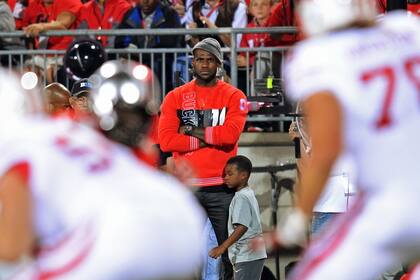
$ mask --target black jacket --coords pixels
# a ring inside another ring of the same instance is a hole
[[[129,44],[133,44],[140,48],[176,48],[181,46],[182,39],[183,37],[179,35],[152,35],[148,36],[120,36],[116,38],[115,44],[115,48],[126,48]],[[153,16],[151,28],[182,28],[177,12],[172,7],[161,4],[158,5]],[[144,29],[141,10],[141,6],[136,6],[128,11],[125,15],[118,29]]]

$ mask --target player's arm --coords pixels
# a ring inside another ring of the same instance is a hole
[[[244,225],[240,224],[234,224],[234,230],[230,236],[220,245],[214,248],[209,252],[209,256],[215,259],[219,257],[228,250],[228,248],[236,242],[245,234],[248,229],[249,228]]]
[[[327,181],[332,168],[335,162],[342,150],[342,114],[340,105],[337,99],[329,92],[320,92],[309,97],[303,104],[305,113],[307,117],[309,133],[311,137],[312,145],[311,156],[306,159],[306,164],[301,165],[301,174],[300,185],[297,190],[297,206],[307,217],[311,216],[313,208],[321,194]]]
[[[306,239],[306,228],[314,207],[320,196],[325,186],[332,168],[342,149],[342,115],[341,108],[337,99],[330,92],[324,91],[313,94],[303,102],[304,111],[307,118],[307,122],[312,145],[311,154],[300,167],[300,176],[296,192],[297,197],[295,209],[287,218],[284,224],[278,228],[276,235],[270,235],[269,243],[278,243],[286,246],[293,245],[301,245]]]
[[[4,261],[18,261],[24,254],[30,254],[34,245],[35,241],[32,225],[31,212],[31,197],[28,184],[27,177],[24,173],[26,172],[28,167],[23,163],[14,166],[0,178],[0,259]]]

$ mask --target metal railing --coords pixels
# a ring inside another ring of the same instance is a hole
[[[272,27],[268,28],[228,28],[208,29],[204,28],[196,29],[133,29],[90,30],[66,30],[48,31],[41,34],[43,36],[122,36],[127,35],[131,36],[154,35],[210,35],[230,34],[230,48],[223,48],[223,53],[230,53],[231,81],[234,86],[238,86],[237,65],[236,61],[238,52],[244,52],[248,54],[251,52],[283,52],[288,48],[282,47],[262,48],[238,48],[236,39],[239,34],[250,33],[296,33],[296,27]],[[181,49],[107,49],[107,53],[134,54],[139,54],[148,53],[153,54],[184,53],[189,53],[190,49],[186,48]],[[9,56],[9,58],[13,55],[54,55],[58,56],[63,54],[63,51],[41,50],[4,50],[0,52],[0,56]],[[0,32],[0,38],[22,37],[26,36],[23,31],[18,31],[14,32]]]
[[[255,78],[264,78],[259,68],[252,69],[258,64],[251,65],[251,54],[254,54],[258,62],[261,57],[269,58],[269,63],[270,67],[275,66],[273,62],[273,57],[280,57],[280,64],[288,47],[274,47],[240,48],[237,44],[237,37],[239,34],[254,33],[270,33],[268,34],[280,33],[295,34],[297,31],[295,27],[273,27],[269,28],[229,28],[207,29],[203,28],[195,29],[123,29],[101,30],[60,30],[43,32],[41,36],[73,36],[76,38],[80,37],[105,36],[123,36],[178,35],[182,36],[189,35],[212,35],[229,34],[230,38],[230,46],[222,48],[224,55],[226,61],[227,58],[230,65],[230,74],[231,84],[242,89],[248,96],[259,95],[255,92],[256,82]],[[155,70],[155,65],[161,64],[160,72],[156,74],[160,79],[162,85],[161,100],[169,90],[167,87],[167,80],[174,80],[173,77],[168,77],[166,73],[174,74],[175,70],[173,70],[176,63],[170,64],[166,62],[172,60],[176,62],[178,58],[184,57],[185,68],[189,69],[189,62],[188,57],[191,55],[189,46],[184,48],[153,49],[137,48],[124,48],[120,49],[110,48],[105,49],[108,55],[116,59],[123,57],[128,60],[139,60],[141,63],[144,57],[148,57],[151,63],[150,67]],[[0,58],[6,58],[8,68],[17,68],[18,71],[24,71],[24,68],[28,68],[34,71],[35,65],[34,57],[38,56],[43,63],[40,75],[44,78],[47,76],[46,63],[47,58],[57,63],[62,57],[65,51],[61,50],[55,50],[37,49],[33,50],[21,49],[14,49],[10,50],[0,50]],[[269,115],[263,116],[259,116],[250,116],[248,119],[252,121],[261,122],[271,121],[280,122],[280,126],[283,127],[283,122],[291,119],[282,115]],[[22,38],[27,37],[23,31],[18,31],[14,32],[0,32],[0,38]],[[239,69],[237,63],[237,57],[239,53],[245,54],[246,66]],[[69,87],[71,83],[65,73],[65,82],[59,81]],[[188,69],[185,74],[184,80],[188,81],[191,78]],[[273,75],[280,79],[280,72]],[[167,71],[170,66],[173,71]],[[12,58],[17,65],[13,65]],[[156,61],[157,56],[161,61]],[[56,67],[54,71],[59,70]]]

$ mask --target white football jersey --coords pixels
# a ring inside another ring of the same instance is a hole
[[[391,13],[383,18],[375,27],[362,29],[356,28],[334,33],[304,41],[297,45],[286,61],[285,76],[287,93],[293,100],[304,100],[312,94],[323,91],[332,92],[341,104],[344,117],[344,132],[346,149],[354,158],[357,168],[358,184],[362,189],[369,190],[403,185],[408,189],[417,188],[420,180],[420,150],[417,146],[420,141],[420,24],[417,18],[410,18],[402,13]]]
[[[36,120],[25,122],[24,129],[17,128],[15,134],[4,137],[0,143],[2,154],[0,161],[0,173],[2,174],[16,164],[25,163],[29,166],[29,185],[33,199],[33,219],[35,231],[39,241],[39,249],[31,266],[26,268],[13,279],[161,279],[165,277],[182,276],[193,272],[199,266],[204,242],[201,240],[204,221],[202,210],[192,194],[175,180],[140,162],[128,148],[111,142],[92,129],[65,119],[55,120]]]

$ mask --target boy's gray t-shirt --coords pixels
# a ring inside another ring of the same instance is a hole
[[[246,226],[248,229],[242,237],[228,249],[229,258],[232,264],[256,260],[268,257],[267,256],[265,248],[258,251],[253,251],[249,246],[249,242],[254,238],[262,235],[262,231],[259,208],[258,202],[252,189],[248,186],[236,192],[234,197],[231,202],[229,210],[228,231],[230,236],[234,230],[234,224],[240,224]]]

